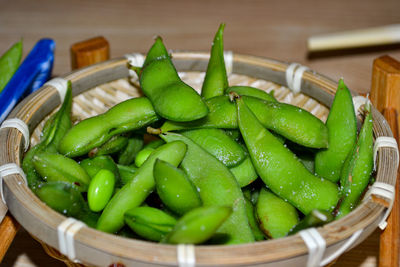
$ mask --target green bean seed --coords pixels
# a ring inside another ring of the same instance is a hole
[[[110,171],[106,169],[102,169],[96,174],[90,182],[87,194],[88,201],[89,207],[92,211],[97,212],[103,210],[112,196],[113,192],[114,192],[115,180],[114,174]]]

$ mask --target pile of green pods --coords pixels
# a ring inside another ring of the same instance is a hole
[[[371,181],[373,165],[373,124],[370,104],[364,104],[364,119],[359,134],[351,95],[343,80],[339,81],[337,90],[326,124],[304,109],[277,101],[272,94],[256,88],[245,86],[229,86],[223,55],[223,33],[225,25],[221,24],[215,36],[201,94],[181,80],[160,37],[156,38],[148,53],[143,66],[129,66],[137,73],[144,96],[130,99],[118,104],[102,114],[81,121],[74,125],[71,121],[72,96],[70,83],[63,103],[60,108],[45,124],[40,143],[30,149],[24,157],[23,166],[30,187],[43,202],[64,215],[74,217],[101,231],[156,242],[175,244],[240,244],[288,236],[309,227],[317,227],[346,215],[356,207],[364,190]]]

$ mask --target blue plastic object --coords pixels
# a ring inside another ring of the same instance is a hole
[[[39,88],[50,78],[53,66],[54,58],[55,42],[51,39],[40,39],[19,67],[13,76],[0,94],[0,124],[4,120],[18,102],[20,100],[25,96],[33,92]]]

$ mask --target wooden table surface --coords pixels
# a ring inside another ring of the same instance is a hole
[[[0,55],[12,44],[23,37],[25,56],[39,39],[46,37],[54,39],[57,45],[53,75],[60,75],[70,71],[69,47],[73,43],[96,36],[102,35],[110,41],[112,58],[133,52],[146,52],[151,44],[155,35],[161,35],[168,49],[181,50],[209,51],[213,36],[221,22],[226,22],[225,37],[225,49],[240,53],[273,58],[285,61],[301,63],[336,80],[343,77],[350,88],[361,93],[367,93],[370,89],[372,60],[386,53],[400,61],[400,44],[385,47],[342,51],[320,54],[309,54],[306,47],[307,38],[313,35],[369,27],[400,23],[400,0],[344,0],[328,1],[306,0],[300,1],[266,0],[235,1],[231,0],[173,1],[95,0],[78,1],[76,0],[62,1],[40,0],[36,1],[20,0],[0,0]],[[8,266],[64,266],[46,256],[37,242],[31,239],[23,229],[17,236],[1,265]],[[377,266],[379,231],[377,231],[359,246],[341,257],[334,266]]]

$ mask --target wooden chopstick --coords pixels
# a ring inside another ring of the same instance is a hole
[[[398,43],[400,43],[400,24],[394,24],[385,26],[347,31],[327,34],[318,35],[309,37],[307,41],[308,52],[315,52],[329,50],[346,49],[364,47],[368,46],[387,45]]]

